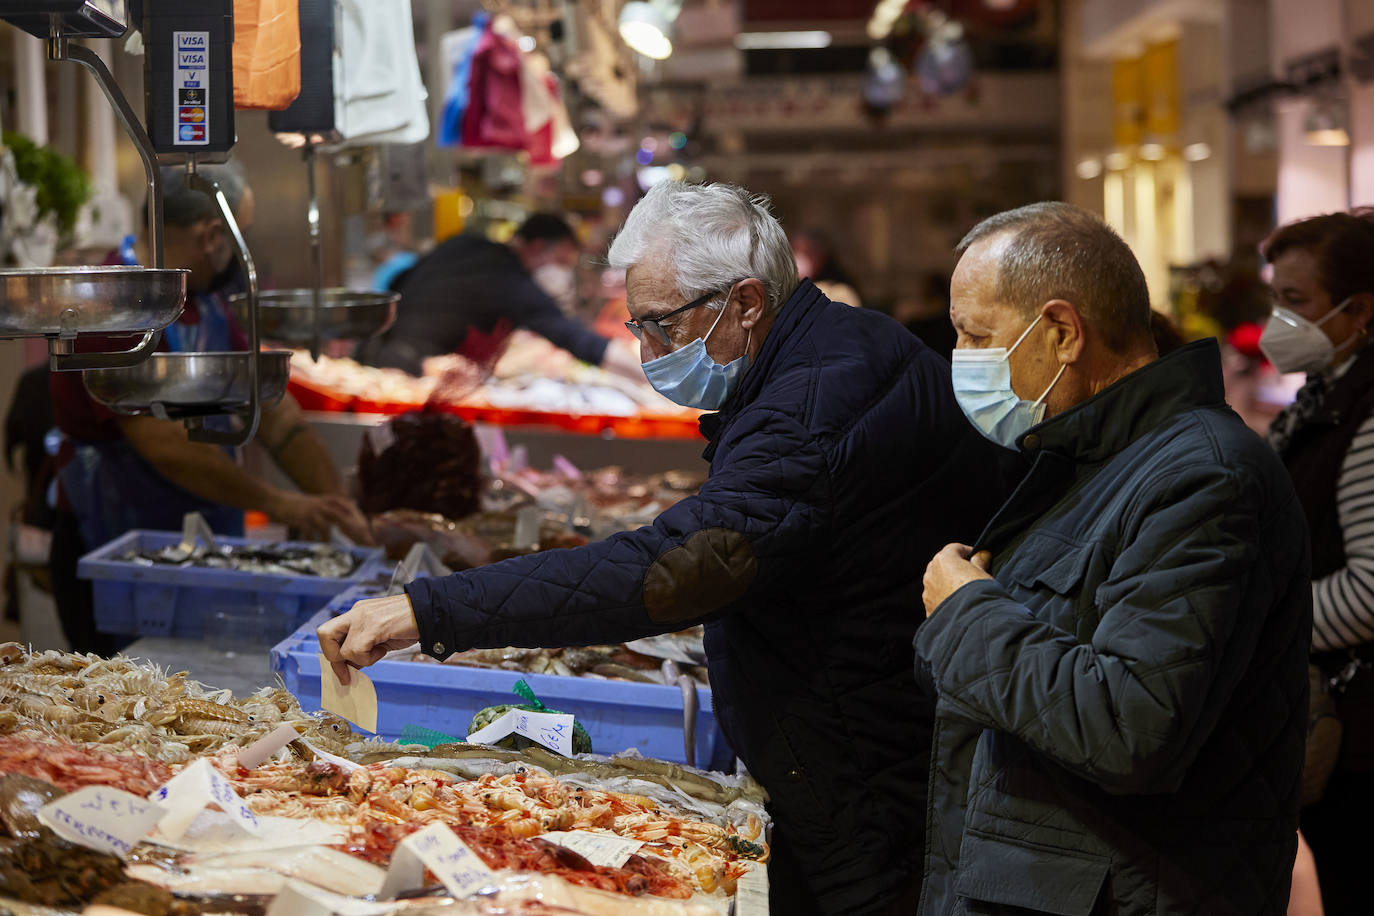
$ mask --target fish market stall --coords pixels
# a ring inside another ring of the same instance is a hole
[[[466,743],[405,745],[362,736],[339,715],[305,709],[280,686],[236,694],[122,655],[108,659],[55,652],[30,653],[11,643],[0,649],[0,862],[0,907],[13,912],[71,912],[93,903],[149,914],[294,913],[316,904],[321,912],[418,915],[441,906],[444,914],[548,913],[659,916],[765,913],[769,827],[763,790],[749,777],[710,773],[640,756],[563,755],[538,744],[521,749]]]

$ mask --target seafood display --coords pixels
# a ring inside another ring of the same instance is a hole
[[[314,362],[305,351],[294,351],[291,360],[292,377],[336,397],[353,396],[375,403],[423,404],[431,401],[463,406],[614,417],[644,416],[693,418],[700,412],[679,406],[658,393],[645,381],[634,381],[580,362],[538,335],[518,329],[490,371],[456,354],[426,359],[422,377],[416,378],[398,370],[366,367],[351,359],[323,357]]]
[[[293,695],[281,688],[266,688],[236,701],[229,691],[212,690],[181,672],[169,675],[158,667],[121,656],[108,658],[57,652],[29,653],[16,644],[0,645],[0,736],[26,731],[56,740],[49,749],[38,752],[0,737],[0,765],[7,772],[28,772],[66,787],[62,773],[41,769],[62,766],[73,752],[66,741],[86,746],[83,755],[93,755],[95,747],[106,756],[73,758],[69,769],[77,774],[105,765],[124,765],[117,752],[136,751],[155,763],[184,764],[198,754],[216,751],[228,743],[248,744],[285,722],[293,724],[304,740],[330,753],[341,752],[353,737],[350,726],[336,715],[304,713]],[[42,758],[25,763],[16,758],[21,752]],[[166,779],[163,773],[144,774],[156,784]]]
[[[768,860],[766,798],[753,780],[703,772],[638,756],[565,758],[537,746],[520,750],[460,743],[433,748],[354,740],[346,724],[327,714],[308,714],[284,689],[268,687],[242,698],[128,658],[35,652],[7,643],[0,648],[0,912],[34,912],[23,905],[65,908],[101,903],[152,916],[264,912],[273,896],[299,884],[342,900],[375,899],[390,861],[405,839],[437,823],[445,826],[494,874],[480,897],[448,902],[442,913],[539,913],[593,916],[702,916],[725,911],[742,877]],[[159,834],[143,841],[124,859],[75,845],[53,834],[36,815],[43,805],[86,786],[107,786],[147,797],[193,762],[207,758],[257,818],[287,818],[322,829],[309,846],[241,837],[232,848],[165,847]],[[242,748],[285,721],[301,735],[260,766],[247,770],[238,760]],[[416,916],[434,907],[435,885],[427,885],[382,909]],[[592,860],[608,842],[619,851],[608,860]]]
[[[139,565],[150,566],[163,565],[223,569],[244,572],[343,579],[352,574],[360,564],[357,558],[345,551],[323,544],[296,546],[269,544],[240,545],[221,545],[211,548],[200,544],[188,552],[175,545],[156,550],[132,551],[117,559]]]
[[[514,647],[470,650],[455,653],[444,660],[442,664],[515,671],[524,673],[590,677],[650,684],[672,684],[664,672],[661,657],[642,653],[624,645],[600,645],[559,649],[534,649]],[[705,666],[685,666],[681,669],[702,686],[709,686]],[[680,635],[683,644],[700,646],[701,633],[699,628]],[[437,663],[431,656],[417,651],[411,658],[415,662]]]

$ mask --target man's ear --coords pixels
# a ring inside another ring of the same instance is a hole
[[[1049,340],[1054,349],[1056,360],[1063,365],[1071,365],[1081,359],[1086,343],[1086,323],[1082,315],[1074,305],[1066,300],[1056,299],[1043,304],[1041,311],[1042,318],[1049,326]]]
[[[743,281],[735,286],[735,294],[741,306],[742,317],[741,326],[747,329],[752,329],[763,317],[767,309],[767,292],[761,280],[751,278]]]

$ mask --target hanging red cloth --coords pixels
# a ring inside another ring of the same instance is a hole
[[[527,145],[520,76],[521,66],[521,53],[516,43],[488,26],[479,39],[473,56],[468,106],[463,117],[461,142],[463,146],[523,150]]]

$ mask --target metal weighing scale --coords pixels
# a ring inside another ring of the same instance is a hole
[[[285,390],[289,352],[259,353],[256,267],[227,201],[220,189],[196,170],[199,162],[223,161],[234,141],[232,93],[232,0],[188,4],[180,0],[144,0],[146,132],[98,55],[68,39],[82,37],[119,38],[129,26],[125,0],[0,0],[0,18],[47,40],[49,60],[76,62],[92,72],[143,159],[148,187],[148,239],[153,267],[95,267],[0,271],[0,337],[48,337],[53,370],[86,370],[85,385],[97,400],[125,414],[148,414],[166,419],[186,419],[191,439],[232,446],[245,445],[256,433],[262,402],[280,399]],[[161,330],[178,318],[185,303],[187,270],[164,269],[160,160],[187,163],[189,184],[206,192],[215,202],[230,231],[247,283],[249,351],[227,353],[154,353]],[[143,337],[133,349],[118,353],[75,353],[75,340],[82,335],[139,335]],[[206,417],[235,415],[242,421],[237,431],[206,428]]]
[[[269,128],[288,146],[303,147],[309,198],[307,218],[311,247],[312,288],[271,291],[259,299],[259,311],[264,333],[270,339],[309,348],[312,358],[318,360],[323,340],[361,340],[383,333],[394,322],[399,294],[323,287],[320,221],[316,177],[316,146],[342,139],[335,124],[335,39],[338,11],[335,0],[302,0],[299,10],[302,45],[301,67],[302,87],[299,97],[286,110],[269,112]],[[235,296],[233,305],[241,311],[247,308],[246,297]]]
[[[100,57],[84,46],[69,44],[70,37],[118,38],[127,29],[124,0],[0,0],[0,17],[46,41],[49,60],[77,63],[90,71],[113,106],[118,119],[139,150],[144,163],[148,190],[148,238],[153,257],[152,267],[92,267],[0,270],[0,338],[46,338],[49,342],[50,368],[59,371],[139,365],[152,355],[163,329],[178,319],[185,303],[187,271],[162,268],[162,198],[156,155],[150,141]],[[131,350],[107,353],[75,353],[75,342],[80,336],[142,336]]]

